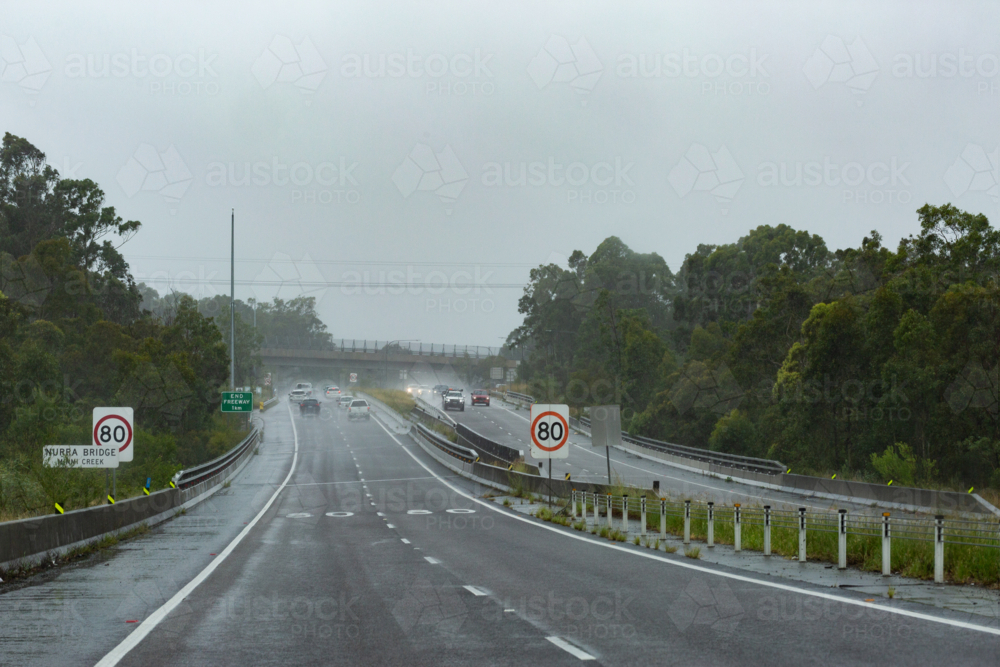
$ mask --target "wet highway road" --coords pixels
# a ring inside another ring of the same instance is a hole
[[[480,497],[482,491],[434,462],[407,436],[393,436],[377,422],[346,423],[341,412],[318,419],[293,418],[283,405],[268,412],[268,444],[230,489],[238,502],[226,506],[227,495],[213,500],[212,513],[232,516],[193,531],[172,520],[106,561],[66,570],[0,596],[3,619],[27,628],[15,609],[31,610],[39,624],[49,623],[70,590],[85,602],[67,613],[80,615],[80,638],[16,639],[0,629],[0,653],[5,664],[95,664],[150,665],[310,665],[573,664],[591,657],[603,664],[853,664],[879,662],[995,665],[1000,637],[977,629],[978,619],[888,600],[869,604],[860,596],[805,584],[795,585],[596,538],[519,515]],[[178,519],[198,519],[207,502]],[[121,572],[116,583],[103,572]],[[127,578],[142,575],[141,585]]]

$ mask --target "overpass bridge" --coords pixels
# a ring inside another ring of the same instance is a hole
[[[343,339],[321,344],[312,341],[284,338],[266,340],[260,351],[262,362],[270,369],[324,369],[344,385],[350,373],[357,373],[360,380],[381,381],[384,377],[391,381],[412,376],[414,372],[455,372],[467,368],[467,364],[501,355],[508,358],[504,366],[517,367],[510,350],[505,347]]]

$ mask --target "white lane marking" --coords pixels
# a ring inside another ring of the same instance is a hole
[[[390,529],[392,529],[396,527],[392,524],[386,524],[386,527]]]
[[[707,567],[668,558],[575,534],[502,509],[491,503],[475,497],[446,481],[420,460],[390,432],[383,427],[386,433],[419,465],[449,489],[475,503],[511,519],[519,521],[536,528],[550,531],[565,538],[577,540],[599,547],[611,549],[634,556],[658,561],[668,565],[750,584],[827,600],[843,604],[867,608],[887,613],[975,631],[1000,636],[1000,628],[993,628],[962,621],[932,616],[928,614],[866,602],[832,594],[800,588],[793,585],[757,579],[748,576],[716,570]]]
[[[411,510],[407,510],[407,514],[412,515],[424,515],[433,513],[429,510],[421,509],[415,509]]]
[[[383,517],[386,515],[382,512],[377,512],[377,516]]]
[[[585,652],[570,644],[561,638],[556,636],[550,636],[545,638],[555,645],[561,648],[580,660],[594,660],[595,657]]]
[[[301,512],[299,513],[293,513],[286,515],[286,518],[298,519],[299,518],[308,518],[312,516],[310,513]]]
[[[442,562],[441,561],[435,558],[431,557],[424,557],[427,562],[431,564],[439,564]]]
[[[469,585],[465,585],[464,588],[470,592],[475,596],[486,596],[487,592],[480,588],[473,586]]]
[[[287,476],[260,511],[232,541],[193,579],[165,603],[151,614],[120,643],[100,660],[94,667],[114,667],[136,646],[174,609],[214,572],[217,567],[227,558],[270,508],[295,472],[299,446],[295,421],[289,404],[288,409],[294,437],[294,445],[293,460]]]
[[[401,541],[405,544],[410,544],[410,542],[409,540],[405,538],[401,538]]]
[[[332,512],[325,513],[325,516],[337,518],[353,516],[354,512],[337,511]]]
[[[469,514],[474,513],[477,511],[472,509],[458,508],[453,509],[447,509],[446,512],[454,514]]]

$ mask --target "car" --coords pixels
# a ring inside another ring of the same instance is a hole
[[[418,389],[419,389],[418,385],[414,384],[411,384],[406,387],[406,392],[412,395],[417,394],[419,393]]]
[[[474,406],[480,404],[489,407],[490,403],[490,396],[488,392],[484,390],[473,390],[471,393],[471,405]]]
[[[311,398],[307,398],[299,403],[300,413],[303,417],[312,414],[319,416],[321,409],[321,405],[318,400]]]
[[[289,394],[290,401],[299,403],[309,397],[304,389],[297,388],[292,390]]]
[[[362,418],[370,421],[371,409],[367,401],[360,399],[354,399],[350,404],[348,408],[348,419],[350,420]]]
[[[443,398],[443,409],[446,411],[451,408],[456,408],[464,412],[465,404],[463,391],[451,389]]]
[[[301,382],[296,385],[295,390],[302,390],[306,396],[311,396],[312,392],[312,387],[311,383]]]
[[[325,394],[328,398],[332,398],[337,397],[341,395],[341,390],[336,386],[330,386],[325,389]]]
[[[434,386],[431,390],[433,394],[438,395],[443,395],[449,389],[448,385],[439,384]]]
[[[348,408],[355,397],[348,395],[341,395],[338,400],[338,407],[344,408]]]
[[[419,385],[417,389],[417,393],[422,396],[429,394],[432,390],[431,386],[425,385]]]

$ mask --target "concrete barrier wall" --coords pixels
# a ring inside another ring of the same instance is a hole
[[[946,514],[955,512],[996,514],[997,510],[975,494],[846,481],[791,474],[770,475],[682,457],[623,441],[622,449],[689,470],[700,471],[721,478],[731,477],[735,481],[745,481],[808,496],[826,497],[832,500],[842,498],[856,502],[868,500],[877,505]]]
[[[229,478],[237,473],[253,454],[255,447],[248,447],[243,454],[216,475],[186,489],[166,489],[143,496],[117,502],[113,505],[105,505],[45,516],[0,523],[0,568],[7,569],[36,561],[50,553],[60,553],[144,523],[153,525],[171,517],[182,508],[197,504],[215,492]]]

